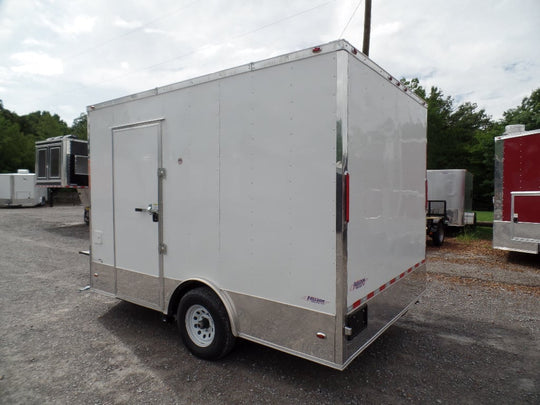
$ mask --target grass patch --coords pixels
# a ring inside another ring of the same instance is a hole
[[[477,240],[492,240],[493,234],[493,227],[485,227],[481,226],[471,227],[467,226],[457,235],[456,239],[463,242],[469,242]]]
[[[475,211],[476,215],[476,220],[482,222],[493,222],[493,211]]]

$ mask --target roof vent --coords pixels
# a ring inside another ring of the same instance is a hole
[[[516,124],[512,125],[507,125],[505,128],[505,133],[508,134],[522,132],[526,131],[525,130],[525,125],[523,124]]]
[[[17,172],[19,174],[29,174],[29,170],[27,169],[18,169]]]

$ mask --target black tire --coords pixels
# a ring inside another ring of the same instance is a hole
[[[179,304],[177,314],[177,322],[182,339],[185,345],[191,353],[200,358],[208,360],[215,360],[223,357],[231,351],[235,343],[235,338],[232,332],[227,312],[221,301],[211,289],[204,287],[200,287],[187,292],[182,298]]]
[[[432,235],[433,244],[436,246],[440,246],[443,244],[445,236],[445,228],[444,224],[441,219],[437,226],[437,229]]]

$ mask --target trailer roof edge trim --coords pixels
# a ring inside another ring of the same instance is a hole
[[[361,62],[387,80],[421,105],[427,108],[427,103],[404,85],[396,78],[391,75],[344,39],[339,39],[328,43],[281,55],[263,60],[242,65],[175,83],[136,93],[96,104],[87,107],[87,112],[123,103],[129,101],[145,98],[217,80],[228,77],[294,61],[309,58],[342,50],[347,52]]]
[[[496,141],[501,140],[503,140],[513,138],[526,136],[538,134],[540,133],[540,129],[534,129],[536,130],[532,130],[519,132],[501,135],[494,138]]]

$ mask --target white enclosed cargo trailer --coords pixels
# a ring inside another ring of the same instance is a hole
[[[493,247],[497,249],[536,254],[540,253],[540,129],[525,131],[525,125],[507,125],[504,135],[495,138],[494,212],[493,233]]]
[[[472,210],[473,190],[473,175],[465,169],[452,169],[448,170],[427,170],[428,201],[445,201],[446,205],[447,226],[462,227],[466,225],[473,225],[475,222],[475,214]]]
[[[47,190],[36,186],[36,175],[30,172],[26,169],[20,169],[15,173],[8,173],[0,174],[0,206],[18,206],[29,207],[38,205],[42,205],[46,202]]]
[[[204,358],[219,358],[230,350],[237,336],[341,370],[410,307],[425,288],[425,202],[426,104],[348,43],[342,40],[330,43],[88,107],[91,154],[91,282],[92,288],[176,317],[184,342],[193,353]]]

